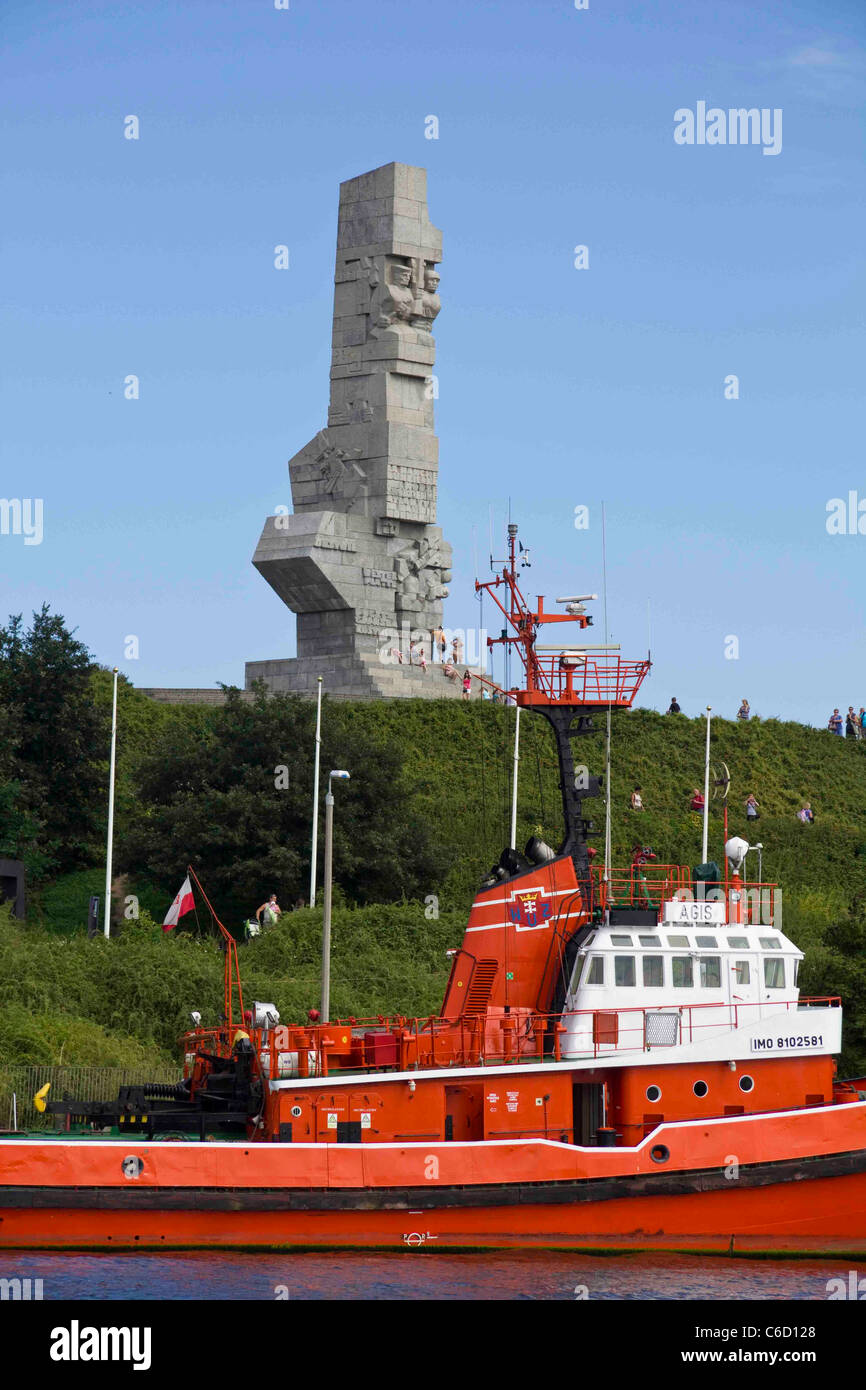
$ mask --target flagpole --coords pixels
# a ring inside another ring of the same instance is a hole
[[[110,933],[110,920],[111,898],[113,843],[114,805],[116,750],[118,670],[118,668],[113,668],[113,691],[109,781],[109,793],[107,839],[105,895],[104,926],[104,934],[107,939]]]
[[[312,832],[311,866],[309,904],[312,908],[315,904],[316,890],[317,865],[318,814],[319,798],[321,734],[321,714],[323,679],[320,675],[318,680],[317,714],[315,748],[315,759]]]
[[[516,705],[516,714],[513,762],[513,783],[511,817],[510,844],[512,850],[516,848],[517,801],[518,795],[519,736],[520,706]]]
[[[711,707],[707,706],[707,715],[706,743],[705,764],[704,797],[703,831],[702,840],[702,863],[707,862],[708,846],[708,814],[710,759],[710,741]]]
[[[612,852],[611,758],[612,707],[610,701],[607,706],[606,727],[605,775],[605,803],[604,894],[604,922],[609,925],[610,917],[610,879]],[[606,516],[605,503],[602,501],[602,549],[603,571],[603,596],[605,645],[609,645],[608,601],[606,558]]]

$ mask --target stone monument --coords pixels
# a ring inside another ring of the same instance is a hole
[[[357,698],[417,695],[440,697],[458,691],[431,662],[432,634],[442,626],[442,605],[450,578],[451,551],[436,523],[438,443],[434,430],[435,350],[432,328],[440,309],[441,234],[428,219],[425,169],[392,163],[343,183],[340,188],[328,424],[289,461],[293,514],[268,517],[252,562],[297,618],[297,657],[246,663],[246,687],[261,679],[272,690],[313,694],[320,674],[331,697]],[[422,649],[429,664],[426,672],[416,663]]]

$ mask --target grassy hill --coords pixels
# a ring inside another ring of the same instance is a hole
[[[334,927],[333,1008],[345,1014],[425,1013],[437,1010],[447,975],[446,947],[459,945],[469,904],[482,872],[497,858],[508,837],[514,710],[479,703],[407,701],[388,704],[324,705],[325,766],[375,767],[377,748],[392,761],[376,803],[392,829],[364,843],[378,866],[361,899],[352,900],[358,869],[352,843],[376,828],[377,806],[364,803],[360,778],[340,789],[337,818],[346,839],[338,866],[338,910]],[[0,919],[0,1059],[31,1061],[118,1062],[166,1061],[192,1007],[212,1017],[221,998],[222,956],[212,938],[177,932],[167,937],[155,926],[180,884],[188,851],[180,820],[163,827],[164,806],[147,800],[139,771],[149,759],[198,757],[198,750],[224,746],[225,711],[158,707],[127,686],[121,691],[117,861],[127,893],[139,898],[141,917],[124,923],[116,940],[88,942],[83,933],[88,896],[102,889],[99,865],[37,888],[25,927]],[[847,1006],[845,1071],[866,1071],[866,931],[861,923],[866,881],[866,747],[802,725],[771,720],[743,725],[721,720],[713,722],[712,761],[726,761],[731,771],[730,830],[745,832],[744,798],[754,791],[761,808],[764,878],[784,884],[784,927],[807,952],[802,988],[809,993],[843,993]],[[701,821],[687,809],[691,788],[703,781],[704,721],[637,710],[614,716],[612,798],[614,863],[625,864],[634,840],[651,845],[660,860],[696,864],[700,858]],[[246,707],[240,749],[257,744],[259,761],[280,762],[290,755],[298,800],[291,856],[237,857],[214,904],[232,926],[274,887],[285,904],[306,890],[310,774],[309,705],[269,700],[259,714]],[[318,995],[320,910],[289,914],[278,928],[241,951],[249,997],[274,1000],[286,1020],[302,1017]],[[556,846],[561,836],[561,810],[552,740],[544,720],[522,717],[518,844],[536,832]],[[208,797],[216,815],[224,806],[206,771],[190,773],[178,817]],[[404,858],[417,840],[426,846],[406,901],[402,900],[396,855]],[[169,851],[155,869],[145,857],[126,863],[125,845],[146,846],[159,827]],[[574,744],[576,761],[603,772],[602,728]],[[722,826],[716,802],[711,823],[710,858],[722,857]],[[816,825],[804,828],[794,814],[805,797],[815,809]],[[260,810],[274,794],[265,778],[250,792]],[[632,813],[628,797],[635,783],[641,784],[646,812]],[[194,830],[206,847],[210,825],[199,817]],[[605,809],[599,800],[593,818],[601,831]],[[102,672],[95,675],[99,699],[106,697]]]

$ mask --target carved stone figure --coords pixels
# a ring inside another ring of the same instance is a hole
[[[441,303],[438,293],[438,288],[441,278],[433,265],[426,265],[424,275],[424,286],[416,302],[416,313],[413,319],[413,325],[421,330],[430,332],[434,321],[441,309]]]
[[[326,434],[323,430],[320,436],[323,446],[315,461],[319,466],[323,491],[332,498],[338,497],[350,501],[354,500],[367,476],[355,460],[363,453],[360,447],[348,451],[333,444],[328,439]]]
[[[412,610],[438,603],[448,595],[447,583],[452,579],[451,570],[447,566],[440,540],[423,537],[414,541],[397,555],[395,563],[397,578],[397,609]]]
[[[374,320],[373,327],[378,331],[391,328],[399,330],[410,326],[415,313],[416,299],[412,284],[412,271],[411,266],[399,263],[390,265],[389,272],[378,296],[374,296],[372,316]]]

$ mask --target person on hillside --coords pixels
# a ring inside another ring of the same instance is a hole
[[[866,708],[860,707],[859,715],[860,737],[861,739],[866,738]]]
[[[452,645],[451,660],[455,666],[459,666],[461,663],[463,648],[463,644],[462,640],[459,636],[455,636],[452,640]]]
[[[630,799],[631,809],[635,811],[642,811],[645,809],[642,801],[642,790],[640,785],[636,785],[632,793]]]
[[[446,662],[442,667],[443,676],[453,684],[458,678],[458,673],[454,666],[451,662]]]
[[[694,812],[703,812],[705,803],[703,794],[699,788],[694,788],[692,794],[690,804],[690,810]]]
[[[471,695],[471,677],[468,669],[464,671],[462,683],[462,698],[465,700],[469,700]]]
[[[737,712],[737,719],[741,721],[748,721],[750,718],[750,704],[744,697]]]
[[[434,629],[432,633],[431,654],[434,649],[438,649],[440,656],[440,661],[444,663],[446,655],[447,643],[444,631],[441,626]]]
[[[502,693],[499,687],[495,687],[493,691],[492,698],[492,703],[500,703],[502,697]]]
[[[810,802],[806,801],[798,812],[796,817],[804,824],[810,824],[814,823],[814,814],[811,808]]]
[[[747,822],[751,823],[756,822],[759,818],[759,805],[756,800],[754,794],[750,794],[745,803],[745,807]]]
[[[256,919],[260,925],[267,927],[273,926],[278,921],[281,914],[281,909],[278,904],[276,894],[272,893],[267,901],[260,906],[256,913]],[[264,923],[261,922],[264,915]]]
[[[843,720],[838,708],[834,708],[833,713],[828,722],[828,728],[830,732],[840,736],[843,734]]]
[[[672,697],[670,705],[667,711],[668,714],[676,714],[681,713],[681,707],[677,701],[676,697]]]
[[[481,697],[482,701],[489,701],[491,698],[490,692],[486,686],[482,686],[481,691]]]
[[[845,719],[845,737],[855,739],[858,735],[858,718],[854,710],[853,706],[849,706]]]

